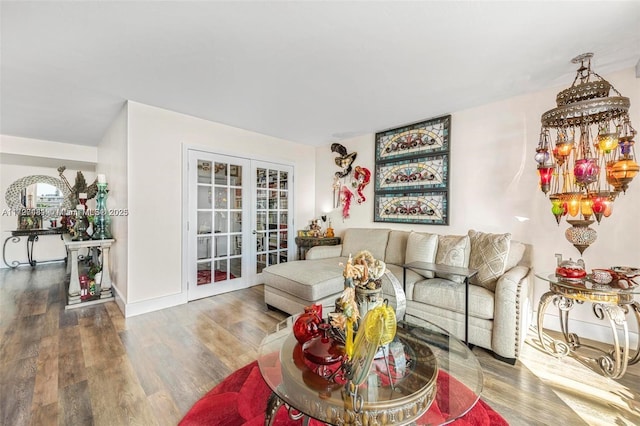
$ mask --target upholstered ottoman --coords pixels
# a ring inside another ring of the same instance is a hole
[[[306,306],[321,303],[325,309],[333,310],[336,299],[344,289],[344,279],[342,275],[343,267],[339,264],[346,262],[347,258],[335,258],[286,262],[270,266],[262,272],[265,288],[265,301],[268,306],[276,308],[291,315],[302,312]]]

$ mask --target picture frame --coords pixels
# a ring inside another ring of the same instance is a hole
[[[400,158],[412,157],[445,152],[449,152],[451,119],[451,115],[443,116],[375,133],[375,158],[376,162],[388,161]]]
[[[410,223],[415,224],[448,225],[449,221],[448,191],[421,191],[419,192],[379,193],[375,194],[374,201],[374,222]]]
[[[38,214],[20,214],[18,217],[18,230],[24,230],[41,229],[43,228],[42,223],[42,215]]]
[[[374,191],[397,191],[433,189],[447,189],[448,185],[448,154],[437,155],[424,157],[405,159],[376,164],[375,175],[376,173],[375,186]]]
[[[451,114],[434,118],[375,133],[374,215],[374,222],[384,222],[441,225],[449,225],[449,194]]]

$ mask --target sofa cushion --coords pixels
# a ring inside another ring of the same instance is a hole
[[[341,292],[344,288],[344,279],[342,275],[343,267],[339,263],[345,263],[347,259],[338,257],[325,259],[292,261],[269,266],[263,270],[263,277],[265,285],[277,288],[282,291],[308,301],[315,301],[330,295]]]
[[[435,263],[458,267],[468,267],[470,256],[470,243],[469,238],[466,234],[461,236],[455,235],[440,235],[438,239],[438,248]],[[438,273],[436,277],[444,278],[457,283],[463,283],[465,277],[448,274]]]
[[[420,262],[435,263],[436,259],[436,254],[438,247],[438,235],[435,234],[411,232],[408,237],[407,242],[405,259],[407,264],[414,262]],[[433,272],[417,269],[414,271],[426,278],[433,278]]]
[[[344,232],[342,243],[342,256],[348,258],[349,255],[355,256],[360,251],[367,250],[372,254],[375,259],[385,259],[385,253],[389,235],[390,229],[355,228],[349,228]]]
[[[401,265],[405,264],[405,256],[408,238],[411,232],[407,231],[398,231],[392,230],[389,235],[384,261],[388,264]]]
[[[478,272],[470,281],[475,284],[480,285],[494,292],[497,279],[505,272],[509,251],[511,237],[511,233],[499,234],[495,234],[479,232],[474,230],[469,230],[469,235],[471,242],[471,254],[469,264],[470,268],[478,269]]]
[[[465,285],[441,278],[435,278],[418,282],[414,284],[412,298],[413,302],[418,302],[456,312],[464,313],[465,309]],[[469,285],[469,316],[484,319],[493,319],[494,315],[494,306],[495,294],[484,287]]]

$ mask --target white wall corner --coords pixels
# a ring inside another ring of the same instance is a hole
[[[639,59],[635,67],[635,72],[636,78],[640,78],[640,59]]]

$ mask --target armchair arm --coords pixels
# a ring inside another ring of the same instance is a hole
[[[305,259],[307,260],[322,259],[334,257],[340,257],[342,252],[342,245],[335,245],[333,246],[316,246],[309,249],[305,254]]]
[[[525,266],[515,266],[504,274],[498,280],[495,292],[495,306],[492,343],[492,348],[495,353],[506,358],[517,358],[526,334],[530,319],[531,301],[531,293],[532,269]]]

